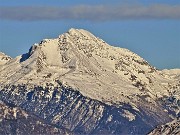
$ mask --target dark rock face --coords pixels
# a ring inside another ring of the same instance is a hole
[[[174,96],[173,95],[168,97],[163,97],[161,100],[163,104],[162,104],[164,107],[168,112],[170,114],[176,118],[180,117],[180,110],[179,112],[180,106],[180,100]]]
[[[29,119],[24,119],[26,118],[10,119],[11,120],[4,119],[0,122],[3,130],[0,132],[5,133],[10,130],[10,134],[32,133],[39,134],[49,134],[54,133],[55,127],[58,135],[59,134],[66,132],[61,129],[67,129],[76,134],[117,134],[121,135],[128,134],[138,135],[142,134],[146,134],[153,129],[157,125],[162,123],[152,115],[148,115],[143,109],[139,111],[135,110],[132,106],[128,104],[114,105],[108,105],[96,100],[91,99],[83,96],[79,91],[74,90],[71,88],[62,86],[59,81],[60,86],[51,88],[50,86],[45,88],[38,86],[33,87],[30,91],[25,85],[11,86],[7,86],[0,90],[0,100],[4,102],[8,106],[11,108],[18,107],[23,110],[31,114]],[[135,117],[129,118],[123,115],[126,111]],[[47,124],[37,125],[37,121],[41,121],[43,123]],[[36,131],[31,130],[33,125],[36,126]],[[29,128],[25,131],[23,127]],[[168,121],[168,118],[164,120],[164,121]],[[22,132],[17,132],[17,129],[19,130]],[[6,128],[2,126],[7,125]],[[14,127],[10,125],[17,125]]]
[[[20,58],[20,62],[22,62],[26,60],[33,54],[34,50],[36,50],[37,46],[35,45],[33,45],[29,50],[29,52],[22,55],[21,60]]]

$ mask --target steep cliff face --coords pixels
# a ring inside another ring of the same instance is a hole
[[[65,128],[76,134],[146,134],[156,126],[170,121],[175,117],[179,116],[180,86],[179,75],[174,76],[167,71],[159,71],[138,55],[126,49],[111,46],[101,39],[96,37],[89,32],[81,29],[72,29],[55,39],[45,39],[39,43],[34,44],[30,49],[29,52],[8,61],[7,63],[0,66],[0,100],[9,105],[13,105],[31,113],[45,122],[58,128]]]

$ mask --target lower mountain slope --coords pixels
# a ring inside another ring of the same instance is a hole
[[[73,134],[69,131],[65,129],[56,127],[54,125],[50,125],[44,122],[45,121],[36,116],[29,113],[28,113],[22,109],[13,105],[14,104],[5,104],[4,102],[0,101],[0,134],[3,135],[25,135],[23,134],[30,135],[35,135],[39,134],[47,135],[52,134],[50,135],[57,134],[65,135],[69,135]]]
[[[164,125],[159,126],[156,128],[150,133],[147,135],[179,135],[180,133],[180,119],[175,119],[177,120],[174,120],[171,122]]]
[[[17,106],[22,109],[34,115],[43,120],[47,123],[56,127],[62,127],[68,129],[76,134],[118,134],[122,135],[127,134],[145,134],[152,130],[155,125],[165,122],[170,120],[167,112],[160,111],[156,113],[153,112],[153,109],[147,113],[148,109],[142,107],[138,109],[133,107],[129,104],[122,103],[120,104],[109,105],[96,100],[91,99],[82,95],[79,91],[64,86],[59,82],[59,86],[52,89],[52,85],[48,86],[45,88],[38,86],[36,86],[28,90],[28,89],[25,85],[11,86],[6,87],[0,91],[0,100],[4,102],[13,106]],[[140,102],[143,102],[143,99],[139,98]],[[155,105],[154,108],[158,109]],[[148,104],[145,101],[144,104]]]

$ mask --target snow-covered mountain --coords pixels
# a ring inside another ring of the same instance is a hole
[[[180,73],[178,69],[173,71],[167,70],[159,71],[138,55],[126,49],[110,46],[104,41],[85,30],[79,29],[72,29],[55,39],[45,39],[40,42],[35,44],[30,48],[28,53],[22,55],[8,61],[7,63],[0,66],[0,75],[1,100],[5,102],[10,102],[18,106],[27,111],[30,111],[45,120],[48,116],[48,122],[62,126],[76,133],[83,133],[88,134],[92,133],[131,134],[140,134],[147,133],[157,125],[171,121],[175,117],[179,117],[180,85],[179,77]],[[126,127],[124,131],[119,131],[118,126]],[[63,103],[62,111],[57,109],[61,104],[61,99]],[[48,104],[54,104],[57,108],[51,108]],[[79,110],[76,115],[70,112],[75,112]],[[66,112],[68,109],[71,110],[67,115]],[[88,126],[89,121],[93,127]],[[140,124],[144,126],[142,131]],[[6,98],[7,94],[10,99]],[[50,109],[47,114],[48,107]],[[73,125],[72,121],[75,121]]]

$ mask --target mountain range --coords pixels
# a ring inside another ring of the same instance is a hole
[[[134,135],[154,134],[158,134],[159,128],[164,128],[163,124],[176,120],[177,125],[179,125],[180,107],[180,69],[163,70],[159,70],[152,66],[145,60],[138,55],[125,48],[115,47],[110,45],[86,30],[71,28],[69,31],[54,39],[43,39],[42,41],[31,46],[28,52],[14,58],[10,57],[0,52],[0,108],[2,108],[0,112],[0,134],[116,134],[121,135],[130,134]],[[179,133],[179,126],[175,132]]]

